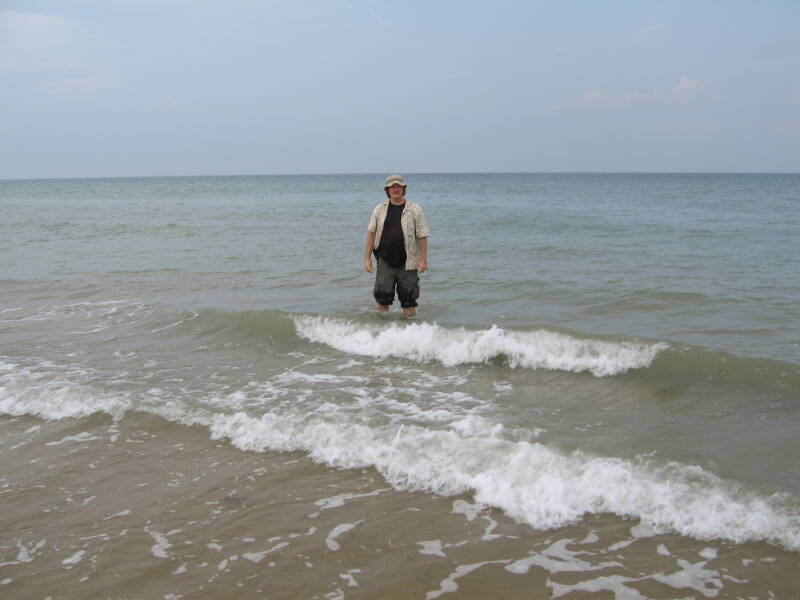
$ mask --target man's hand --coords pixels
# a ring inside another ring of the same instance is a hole
[[[371,258],[372,257],[368,256],[364,258],[364,267],[367,272],[371,273],[373,269],[372,264]]]
[[[424,273],[427,267],[427,261],[426,259],[422,259],[418,262],[417,269],[419,273]]]

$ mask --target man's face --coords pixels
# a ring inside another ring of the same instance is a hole
[[[391,200],[397,200],[402,198],[404,194],[404,187],[398,184],[394,184],[388,188],[389,193]]]

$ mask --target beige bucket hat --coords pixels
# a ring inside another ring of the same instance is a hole
[[[402,176],[398,174],[393,174],[388,176],[384,187],[385,190],[393,185],[398,184],[404,187],[408,187],[406,183]]]

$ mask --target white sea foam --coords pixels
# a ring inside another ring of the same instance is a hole
[[[71,556],[63,560],[62,564],[68,567],[70,567],[75,564],[81,561],[86,551],[84,550],[80,550]]]
[[[670,530],[701,539],[725,538],[737,542],[765,539],[795,550],[800,547],[800,515],[795,507],[786,509],[784,499],[748,492],[698,468],[674,463],[663,465],[653,462],[594,456],[578,452],[562,454],[537,443],[507,441],[496,437],[463,437],[453,430],[432,431],[423,427],[406,426],[401,437],[388,428],[378,429],[351,423],[335,423],[267,414],[258,419],[242,414],[211,416],[212,439],[229,438],[237,447],[247,450],[305,450],[317,461],[334,466],[354,468],[374,465],[394,487],[453,495],[472,491],[477,502],[502,509],[513,518],[544,530],[579,521],[584,515],[608,512],[642,519],[648,530]]]
[[[360,423],[344,415],[322,416],[302,411],[295,413],[266,413],[259,417],[242,412],[227,414],[184,405],[178,398],[156,404],[143,401],[139,408],[181,424],[207,426],[213,439],[229,439],[238,449],[253,451],[303,451],[322,464],[348,468],[375,467],[395,489],[418,490],[450,495],[471,493],[475,503],[502,509],[512,518],[543,530],[579,521],[586,514],[610,513],[642,520],[642,525],[636,528],[637,537],[668,529],[700,539],[722,538],[735,542],[766,540],[793,550],[800,549],[800,515],[796,498],[763,495],[719,478],[699,468],[676,463],[664,464],[652,459],[627,459],[597,456],[579,452],[561,453],[536,442],[506,440],[488,421],[480,426],[440,429],[408,424],[403,427]],[[86,415],[102,411],[118,414],[122,406],[86,387],[73,398],[74,406],[66,412],[55,397],[48,400],[40,388],[49,384],[31,379],[29,389],[17,382],[14,392],[4,386],[0,411],[9,414],[34,414],[47,418]],[[166,552],[159,538],[155,549]]]
[[[17,540],[17,547],[19,550],[16,559],[19,563],[27,563],[32,561],[39,549],[45,546],[46,542],[46,538],[36,543],[26,547],[20,540]]]
[[[88,432],[83,432],[73,436],[66,436],[60,440],[56,441],[48,442],[44,445],[49,446],[54,446],[64,444],[64,443],[75,442],[91,441],[104,439],[98,436],[94,436]]]
[[[547,585],[553,589],[552,598],[558,598],[576,591],[594,594],[604,591],[610,591],[615,599],[632,600],[648,600],[648,598],[640,593],[634,588],[626,586],[625,583],[637,582],[647,578],[632,578],[619,575],[612,576],[603,576],[587,581],[582,581],[573,585],[562,585],[548,578]]]
[[[490,541],[504,537],[498,534],[493,533],[499,523],[487,515],[483,515],[483,519],[488,521],[489,523],[484,533],[481,537],[481,541]]]
[[[708,560],[712,560],[718,558],[718,551],[713,548],[705,548],[698,554],[702,557]]]
[[[354,574],[359,574],[362,572],[361,569],[352,569],[340,574],[339,577],[347,582],[348,587],[360,587],[354,576]]]
[[[357,376],[349,376],[343,375],[339,376],[330,374],[310,374],[294,370],[290,370],[282,373],[275,377],[275,380],[280,383],[300,382],[305,383],[333,383],[337,384],[346,383],[364,383],[368,381],[368,378]]]
[[[47,373],[43,374],[36,369],[21,368],[16,365],[5,365],[12,367],[0,376],[0,413],[17,416],[22,415],[33,415],[48,419],[55,419],[85,417],[97,412],[107,413],[116,418],[121,418],[124,413],[133,407],[127,398],[116,395],[99,393],[87,386],[67,379],[57,373]]]
[[[657,573],[652,576],[654,580],[677,589],[691,588],[707,597],[713,597],[718,595],[723,586],[721,574],[717,571],[704,568],[707,561],[701,561],[697,563],[692,563],[678,558],[677,563],[682,569],[670,574]]]
[[[443,551],[443,544],[441,540],[427,540],[425,541],[417,542],[417,545],[423,546],[419,551],[420,554],[437,556],[446,557],[446,555]]]
[[[473,330],[462,328],[447,328],[431,323],[413,323],[405,325],[369,326],[335,318],[312,316],[298,316],[293,319],[298,335],[310,341],[324,344],[341,351],[364,356],[404,358],[420,362],[436,361],[448,366],[469,363],[484,363],[503,356],[510,367],[586,372],[599,376],[613,375],[650,365],[658,352],[667,347],[665,343],[610,342],[578,338],[550,331],[512,331],[493,326],[489,329]]]
[[[461,514],[466,517],[467,521],[474,521],[480,513],[485,507],[479,504],[472,504],[460,499],[453,501],[451,513],[454,514]]]
[[[312,526],[305,532],[299,532],[291,533],[287,536],[290,538],[295,538],[303,536],[313,535],[317,530],[317,528]]]
[[[347,501],[360,498],[376,496],[384,492],[389,491],[390,488],[382,488],[374,491],[359,494],[355,493],[347,493],[321,499],[315,502],[315,505],[319,506],[321,510],[326,510],[343,506]]]
[[[105,520],[103,521],[123,516],[128,516],[131,512],[130,508],[122,511],[108,516],[102,519]]]
[[[586,572],[620,565],[620,563],[612,561],[601,562],[596,565],[577,557],[588,553],[581,551],[570,551],[566,546],[577,542],[571,539],[563,539],[556,542],[541,552],[537,552],[526,558],[520,559],[506,566],[507,571],[517,574],[526,574],[532,566],[538,566],[553,574],[563,572]]]
[[[243,558],[247,560],[252,562],[257,563],[261,562],[266,556],[290,545],[290,542],[282,542],[277,544],[266,550],[258,552],[248,552],[242,554]]]
[[[497,561],[489,561],[466,565],[460,565],[445,579],[440,582],[440,588],[426,593],[426,600],[433,600],[445,594],[454,592],[458,590],[458,586],[454,581],[486,565],[497,564],[504,564],[510,561],[502,560]]]
[[[336,526],[329,534],[326,539],[326,545],[330,551],[335,551],[339,550],[341,546],[335,539],[341,535],[353,529],[363,521],[359,520],[354,523],[343,523]]]
[[[143,529],[157,542],[151,548],[151,553],[155,556],[161,558],[169,558],[170,556],[167,550],[173,546],[168,540],[168,536],[178,531],[172,531],[166,534],[156,531],[152,531],[146,527]]]
[[[88,333],[100,331],[108,328],[112,325],[136,316],[149,307],[137,302],[124,300],[119,301],[83,302],[64,305],[54,305],[40,306],[31,314],[22,317],[0,320],[0,323],[18,323],[29,322],[62,321],[72,319],[92,323],[92,328],[87,330],[65,332],[65,334]],[[120,312],[122,307],[127,307],[126,312]]]

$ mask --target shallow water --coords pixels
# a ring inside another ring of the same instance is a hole
[[[132,415],[117,423],[106,417],[44,422],[32,417],[5,418],[0,424],[7,458],[2,485],[5,512],[17,516],[5,529],[3,547],[3,582],[12,597],[251,598],[436,598],[450,594],[464,598],[596,597],[643,598],[710,597],[792,597],[797,592],[791,575],[798,565],[797,554],[763,543],[697,542],[677,534],[659,533],[635,520],[601,513],[551,531],[538,531],[463,495],[445,496],[393,490],[374,469],[328,470],[299,453],[244,453],[225,443],[209,443],[206,431],[174,425],[152,416]]]
[[[371,312],[371,277],[360,269],[364,231],[380,176],[197,178],[0,182],[0,202],[7,212],[0,249],[0,449],[4,464],[0,494],[6,528],[0,539],[0,592],[13,597],[267,597],[601,597],[634,598],[719,597],[791,598],[800,548],[800,333],[798,329],[798,176],[658,175],[413,175],[409,197],[422,203],[432,227],[430,273],[424,276],[418,319],[410,321]]]

